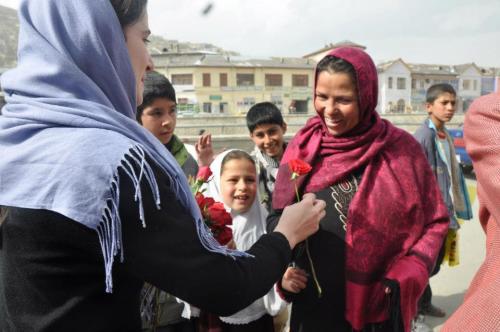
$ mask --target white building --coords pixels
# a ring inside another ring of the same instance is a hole
[[[401,59],[397,59],[397,60],[381,64],[377,66],[378,73],[379,91],[377,109],[379,113],[403,113],[408,112],[411,105],[411,68]]]
[[[467,110],[469,106],[475,98],[481,96],[482,86],[481,88],[482,80],[482,73],[480,68],[473,63],[469,63],[471,64],[466,64],[454,66],[455,71],[458,75],[459,80],[458,89],[459,103],[459,107],[461,107],[461,110]]]
[[[474,99],[482,95],[483,73],[481,69],[473,63],[453,66],[448,65],[430,64],[416,64],[406,63],[401,59],[397,59],[389,62],[382,63],[377,66],[379,78],[379,103],[377,109],[380,113],[398,113],[425,112],[425,98],[427,89],[431,86],[440,83],[447,83],[453,86],[457,93],[457,112],[465,112]]]

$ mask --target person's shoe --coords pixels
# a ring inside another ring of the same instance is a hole
[[[446,312],[440,308],[435,306],[432,304],[429,305],[421,309],[420,312],[421,314],[434,317],[444,317],[446,316]]]
[[[433,330],[424,322],[425,320],[425,316],[421,314],[418,314],[416,318],[412,320],[411,328],[411,332],[432,332]]]

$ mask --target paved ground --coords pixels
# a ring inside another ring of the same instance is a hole
[[[426,323],[433,328],[435,332],[439,331],[445,321],[456,309],[462,302],[464,294],[477,270],[484,259],[485,253],[485,236],[477,218],[478,204],[476,197],[476,181],[468,178],[467,183],[473,201],[474,219],[465,223],[459,232],[460,236],[459,244],[460,256],[460,265],[455,267],[443,266],[438,274],[431,279],[431,284],[434,294],[433,299],[433,303],[446,311],[448,315],[444,318],[434,318],[426,317]]]

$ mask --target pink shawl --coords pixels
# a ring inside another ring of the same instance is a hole
[[[357,74],[358,101],[360,108],[360,123],[347,135],[335,137],[329,133],[322,118],[318,115],[309,120],[290,142],[282,160],[273,197],[273,208],[282,208],[294,202],[294,187],[290,181],[290,172],[287,166],[288,161],[298,158],[311,164],[313,169],[309,176],[298,181],[302,192],[316,192],[337,182],[361,167],[365,168],[359,190],[350,204],[346,237],[346,309],[345,316],[355,330],[360,330],[368,323],[385,321],[388,317],[389,297],[385,295],[382,280],[386,278],[398,281],[401,289],[401,308],[405,330],[409,332],[411,319],[415,316],[418,299],[428,282],[428,273],[433,267],[448,226],[449,218],[433,174],[420,146],[411,135],[395,127],[389,122],[381,119],[375,110],[377,104],[378,84],[376,68],[371,58],[362,50],[354,48],[338,48],[329,53],[352,64]]]
[[[466,148],[472,159],[477,178],[478,195],[480,203],[480,210],[479,217],[487,236],[486,245],[486,258],[474,278],[466,294],[464,302],[444,325],[442,332],[474,331],[481,332],[500,331],[500,94],[491,94],[476,99],[470,107],[467,113],[464,125],[464,129]]]

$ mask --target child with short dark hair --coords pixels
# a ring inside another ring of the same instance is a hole
[[[286,148],[284,137],[287,127],[280,110],[273,103],[267,102],[262,102],[256,104],[251,107],[246,116],[247,126],[249,130],[251,138],[255,145],[255,149],[251,154],[256,162],[259,181],[259,193],[261,198],[261,202],[269,212],[272,207],[272,194],[277,173],[281,159]]]
[[[263,102],[255,104],[251,107],[246,116],[247,126],[249,130],[251,138],[255,145],[255,147],[251,154],[255,161],[257,170],[259,195],[262,204],[269,213],[272,209],[272,196],[280,162],[286,148],[286,144],[284,138],[287,128],[281,112],[277,106],[270,102]],[[285,327],[288,317],[288,311],[285,309],[274,318],[275,328],[276,332],[281,332]]]
[[[152,71],[147,73],[144,83],[144,90],[143,103],[137,108],[136,117],[137,121],[161,141],[177,160],[187,177],[191,176],[196,177],[198,170],[198,164],[201,166],[208,166],[213,159],[213,151],[211,143],[211,134],[205,134],[201,135],[195,147],[198,161],[188,151],[184,143],[174,134],[177,118],[177,109],[176,94],[172,85],[168,79],[160,73]]]
[[[452,138],[446,129],[445,124],[451,120],[456,110],[456,91],[450,84],[440,83],[432,86],[426,92],[426,107],[429,117],[415,133],[415,137],[421,145],[437,180],[443,198],[447,206],[450,219],[449,232],[455,232],[460,228],[456,218],[468,220],[472,218],[472,211],[465,180],[457,160]],[[441,309],[432,304],[432,290],[428,284],[419,302],[419,313],[425,315],[444,317],[446,313]],[[445,254],[444,244],[438,256],[436,264],[431,276],[438,273]]]
[[[169,80],[158,72],[151,71],[146,74],[144,85],[143,103],[137,108],[136,119],[142,126],[150,131],[172,154],[181,167],[186,177],[196,177],[200,166],[209,165],[213,158],[213,152],[210,134],[201,136],[196,145],[196,151],[198,155],[199,164],[188,151],[185,145],[174,133],[177,117],[177,106],[175,90]],[[143,320],[143,328],[147,330],[155,330],[159,327],[185,331],[195,331],[194,323],[181,317],[184,304],[176,301],[172,295],[168,294],[147,283],[143,289],[141,307],[141,313]]]

